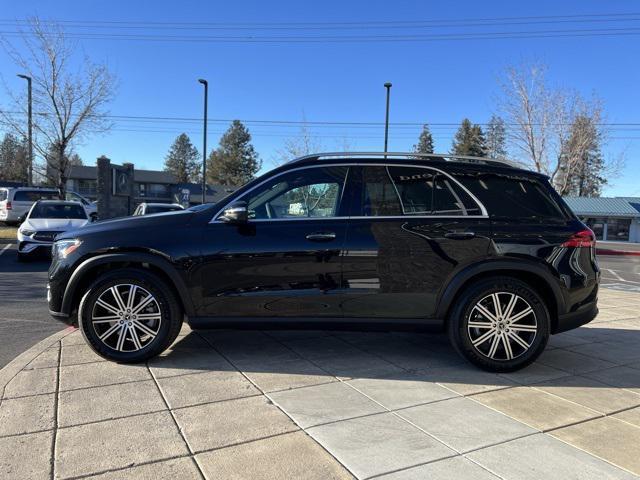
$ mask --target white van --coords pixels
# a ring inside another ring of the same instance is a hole
[[[24,219],[34,203],[39,200],[60,200],[59,195],[57,190],[52,188],[26,187],[21,187],[15,188],[9,187],[0,187],[0,221],[13,225],[19,223],[21,219]],[[96,217],[97,209],[97,205],[84,197],[74,192],[66,192],[65,201],[73,201],[81,203],[90,218]]]

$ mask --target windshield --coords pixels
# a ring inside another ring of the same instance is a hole
[[[37,219],[86,219],[87,217],[84,208],[79,204],[75,205],[69,204],[47,204],[39,203],[34,206],[28,218]]]

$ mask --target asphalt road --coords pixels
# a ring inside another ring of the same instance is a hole
[[[0,245],[0,368],[34,344],[52,334],[65,328],[64,324],[56,321],[49,316],[46,301],[46,274],[48,267],[48,261],[36,261],[24,264],[17,262],[15,254],[15,244],[4,249],[5,245]],[[640,256],[599,256],[599,264],[602,270],[602,287],[640,292]]]
[[[640,292],[640,256],[622,256],[609,255],[598,257],[598,262],[602,272],[601,286],[620,290]]]
[[[39,341],[67,326],[52,319],[48,313],[46,298],[46,288],[48,261],[40,261],[28,263],[18,263],[15,254],[15,244],[6,248],[5,244],[0,244],[0,369],[18,355]]]

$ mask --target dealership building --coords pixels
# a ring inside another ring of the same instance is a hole
[[[565,197],[564,199],[577,216],[593,230],[598,240],[640,243],[640,197],[602,197],[598,198],[576,197]]]

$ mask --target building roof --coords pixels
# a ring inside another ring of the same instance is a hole
[[[640,198],[602,197],[597,198],[579,197],[565,197],[564,199],[571,209],[579,216],[597,216],[620,217],[640,217]]]
[[[177,183],[172,174],[164,171],[150,170],[134,169],[134,181],[144,183],[171,184],[175,184]],[[68,178],[73,179],[97,180],[97,167],[93,166],[72,166]]]

